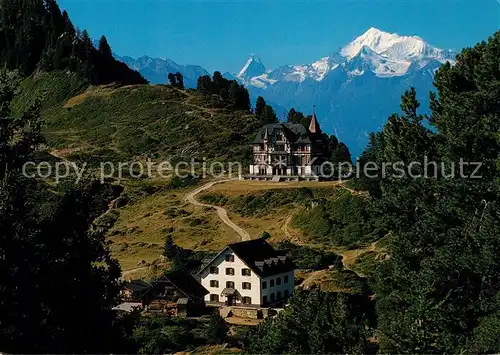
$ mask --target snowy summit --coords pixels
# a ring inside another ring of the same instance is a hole
[[[446,51],[430,45],[418,36],[401,36],[395,33],[389,33],[372,27],[364,33],[342,48],[339,53],[323,58],[310,64],[298,65],[286,65],[273,70],[266,70],[259,57],[252,55],[243,68],[236,77],[247,85],[264,88],[277,82],[302,82],[308,79],[319,81],[324,80],[330,72],[337,70],[346,70],[352,75],[359,76],[370,72],[379,77],[386,77],[403,76],[416,69],[422,69],[433,63],[442,63],[453,60],[453,52]]]
[[[251,54],[251,55],[247,62],[240,72],[237,75],[237,77],[243,80],[248,79],[264,74],[266,71],[266,69],[261,60],[257,55],[253,54]]]

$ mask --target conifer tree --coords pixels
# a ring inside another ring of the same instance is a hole
[[[219,71],[215,71],[212,77],[212,79],[214,87],[214,92],[220,92],[223,88],[228,89],[227,81],[222,75]]]
[[[266,102],[262,96],[259,96],[256,101],[255,110],[255,115],[260,118],[261,118],[264,116],[266,108]]]
[[[112,51],[105,36],[103,35],[100,39],[99,41],[98,50],[101,55],[105,58],[109,58],[113,57]]]
[[[266,105],[264,109],[263,118],[264,116],[264,121],[267,123],[277,123],[278,121],[277,115],[276,114],[272,106],[270,105]]]
[[[183,75],[179,72],[178,72],[175,74],[176,84],[175,86],[180,89],[184,89],[184,82]]]
[[[382,150],[383,161],[403,161],[406,165],[405,173],[397,179],[390,169],[386,178],[381,180],[380,197],[376,199],[382,221],[390,231],[389,250],[391,257],[378,267],[376,273],[376,288],[381,350],[386,353],[495,353],[500,351],[497,334],[500,330],[499,298],[500,290],[500,257],[498,253],[500,226],[498,181],[499,177],[497,161],[500,154],[500,146],[497,133],[500,128],[498,105],[499,90],[500,31],[488,40],[458,54],[456,65],[445,64],[436,72],[435,83],[439,95],[432,95],[431,120],[437,129],[435,134],[422,125],[423,117],[417,113],[418,106],[413,89],[402,97],[402,116],[392,115],[384,128]],[[430,156],[430,161],[444,162],[448,177],[439,168],[437,178],[425,178],[424,155]],[[475,167],[459,165],[460,159],[469,162],[480,162],[481,179],[471,179],[469,175]],[[378,155],[379,147],[374,145],[373,154]]]
[[[170,85],[175,87],[176,85],[176,77],[173,73],[169,73],[168,76],[168,80]]]

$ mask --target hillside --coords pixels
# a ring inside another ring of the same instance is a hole
[[[112,85],[87,87],[84,81],[74,74],[57,71],[48,73],[40,73],[23,80],[14,105],[21,108],[36,97],[41,97],[43,102],[43,118],[46,124],[44,132],[50,149],[62,150],[69,159],[85,159],[90,160],[103,159],[118,160],[141,156],[156,159],[201,158],[239,161],[248,159],[248,141],[261,124],[255,116],[244,111],[236,111],[215,95],[207,96],[192,90],[184,91],[164,85],[140,85],[117,87]]]

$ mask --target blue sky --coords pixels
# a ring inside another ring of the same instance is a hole
[[[187,0],[59,0],[60,6],[68,11],[75,25],[88,30],[91,36],[97,38],[102,34],[106,35],[116,54],[137,57],[145,54],[156,57],[168,57],[181,64],[198,64],[210,71],[218,70],[236,72],[243,66],[250,53],[258,54],[268,69],[285,64],[309,63],[334,52],[372,26],[388,32],[396,32],[402,35],[418,35],[433,45],[443,48],[461,49],[486,38],[500,28],[500,0],[388,0],[272,1],[227,0],[223,1]]]

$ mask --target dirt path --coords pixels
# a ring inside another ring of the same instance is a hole
[[[377,242],[373,242],[370,246],[363,248],[353,250],[349,250],[341,253],[340,254],[342,257],[342,262],[345,269],[350,270],[356,272],[350,268],[354,263],[358,257],[368,252],[371,252],[376,251],[376,246]]]
[[[231,181],[238,180],[236,179],[228,179],[226,180],[216,181],[208,183],[198,188],[187,195],[185,199],[187,201],[195,206],[210,207],[215,209],[220,219],[224,223],[236,232],[240,237],[242,241],[247,241],[252,240],[248,232],[241,228],[233,222],[232,222],[228,216],[227,210],[221,207],[213,205],[202,203],[197,200],[196,197],[198,194],[209,189],[215,185],[226,182]]]
[[[285,220],[281,228],[283,232],[285,235],[285,237],[294,243],[302,246],[302,242],[299,236],[295,235],[291,232],[289,227],[296,212],[293,212],[295,213],[290,214]]]
[[[135,273],[140,271],[149,270],[150,268],[150,266],[146,266],[144,267],[136,268],[123,271],[122,272],[122,278],[124,279],[130,276]]]
[[[344,180],[337,185],[348,191],[352,194],[354,195],[361,196],[368,196],[368,193],[364,191],[358,191],[348,187],[347,185],[346,187],[346,183]]]

